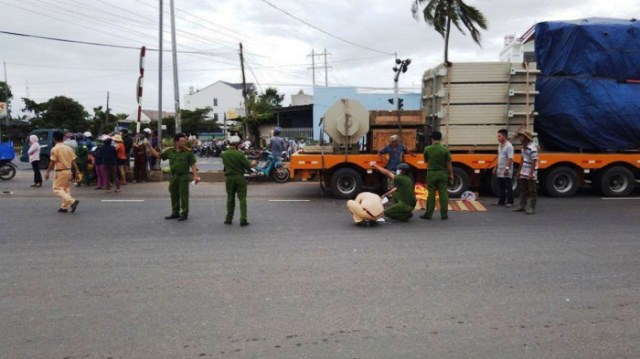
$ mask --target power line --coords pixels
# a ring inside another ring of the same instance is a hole
[[[139,51],[140,47],[120,45],[92,42],[59,38],[44,36],[27,34],[0,30],[0,33],[9,35],[40,39],[54,41],[88,45],[104,47],[126,49],[130,49]],[[232,52],[218,53],[209,52],[205,51],[178,51],[179,53],[192,54],[206,55],[213,56],[219,56],[233,54]],[[147,51],[158,51],[158,49],[154,48],[147,48]],[[170,52],[170,50],[166,50],[162,52]]]
[[[267,0],[260,0],[268,5],[292,18],[324,34],[336,39],[357,47],[374,52],[387,55],[393,56],[396,54],[392,53],[378,50],[362,45],[356,43],[333,34],[314,25],[304,20],[281,8],[275,5]]]

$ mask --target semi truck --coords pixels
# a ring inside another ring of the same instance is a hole
[[[538,178],[540,189],[551,197],[571,197],[582,187],[589,186],[601,195],[609,197],[623,197],[632,194],[640,177],[640,71],[632,56],[639,44],[640,26],[635,20],[586,19],[568,22],[546,22],[535,25],[536,62],[524,63],[484,62],[441,64],[425,71],[423,78],[422,107],[418,113],[367,111],[353,99],[338,100],[323,116],[323,133],[330,137],[330,146],[309,146],[291,157],[290,171],[293,178],[318,181],[323,190],[329,190],[337,198],[352,198],[364,190],[385,191],[386,180],[372,169],[371,163],[386,164],[376,153],[392,134],[397,134],[404,144],[415,151],[415,156],[405,155],[403,161],[411,166],[416,181],[424,181],[426,165],[421,154],[431,131],[440,130],[452,154],[454,180],[449,187],[450,196],[455,197],[470,189],[487,188],[497,192],[496,180],[492,175],[497,159],[497,130],[507,128],[514,140],[518,131],[525,129],[538,134],[540,148]],[[516,166],[521,159],[515,154]]]

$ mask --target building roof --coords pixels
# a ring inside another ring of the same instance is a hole
[[[142,111],[149,119],[153,121],[157,121],[158,119],[158,111],[150,110],[142,110]],[[174,112],[162,111],[162,118],[171,117],[169,116],[173,116],[176,114]]]
[[[293,112],[302,111],[312,111],[313,109],[313,104],[307,104],[309,105],[290,106],[284,107],[280,107],[275,109],[274,112],[279,113]]]
[[[244,88],[243,87],[242,83],[232,83],[220,80],[213,83],[201,89],[196,90],[195,92],[187,94],[190,95],[195,94],[204,90],[218,83],[222,83],[237,90],[241,90]],[[247,83],[247,87],[249,91],[255,90],[255,84],[251,83]]]

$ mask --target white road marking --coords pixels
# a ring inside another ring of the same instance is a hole
[[[101,200],[101,202],[143,202],[146,200]]]
[[[270,202],[309,202],[312,200],[267,200]]]
[[[603,197],[600,199],[605,200],[640,200],[640,197],[625,197],[615,198]]]

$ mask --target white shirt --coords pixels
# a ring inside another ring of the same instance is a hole
[[[498,148],[498,158],[496,174],[497,177],[502,178],[511,177],[513,173],[513,162],[511,164],[508,168],[509,170],[508,174],[505,174],[509,160],[513,161],[514,153],[514,149],[512,144],[508,140],[504,144],[500,144]]]
[[[522,163],[520,173],[520,178],[528,178],[533,171],[533,178],[535,179],[537,178],[538,160],[538,153],[537,148],[531,141],[527,146],[523,147],[522,152]],[[537,161],[534,169],[531,165],[533,161]]]

